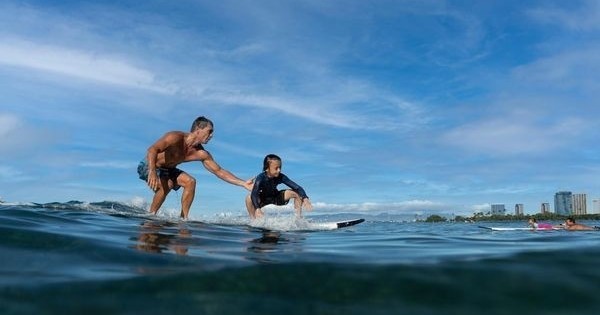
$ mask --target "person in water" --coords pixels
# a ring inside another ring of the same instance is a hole
[[[576,223],[573,217],[568,217],[563,225],[564,229],[569,230],[595,230],[598,228],[589,226],[582,224]]]
[[[285,175],[281,173],[282,161],[280,157],[274,154],[270,154],[264,157],[263,166],[263,172],[256,176],[251,192],[246,198],[246,205],[248,213],[251,219],[255,219],[264,215],[262,208],[267,205],[272,204],[280,206],[288,204],[289,200],[293,198],[296,216],[300,217],[303,207],[310,212],[312,209],[312,205],[305,191],[302,187],[291,180]],[[292,189],[280,190],[276,189],[279,184],[284,184]]]
[[[536,219],[534,218],[530,218],[528,223],[531,228],[538,230],[536,229],[544,230],[553,229],[553,225],[548,223],[538,223]]]
[[[207,170],[228,183],[246,188],[248,190],[252,190],[252,180],[244,181],[218,165],[209,152],[204,149],[203,145],[207,144],[213,137],[214,129],[212,121],[200,115],[192,124],[190,132],[172,131],[166,133],[148,148],[146,158],[139,163],[137,171],[140,179],[146,181],[148,186],[155,192],[149,210],[152,214],[156,214],[171,190],[177,190],[182,186],[184,190],[181,199],[181,217],[187,220],[190,209],[195,196],[196,182],[194,177],[175,167],[181,163],[193,161],[200,161]]]

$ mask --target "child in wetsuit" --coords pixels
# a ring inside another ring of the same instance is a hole
[[[264,158],[263,165],[263,172],[256,176],[253,188],[251,192],[246,198],[246,206],[251,220],[264,215],[261,208],[269,204],[273,204],[279,206],[288,204],[289,200],[293,198],[296,216],[300,217],[303,205],[308,211],[312,211],[312,206],[308,197],[302,187],[291,180],[281,172],[281,167],[282,163],[281,158],[274,154],[269,154]],[[276,189],[278,184],[284,184],[292,189],[280,190]]]

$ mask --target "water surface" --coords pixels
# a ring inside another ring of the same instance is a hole
[[[492,232],[467,223],[424,223],[404,222],[399,218],[362,215],[368,221],[356,226],[332,231],[310,230],[310,223],[357,218],[356,214],[321,215],[315,214],[299,221],[288,215],[277,215],[251,227],[246,217],[226,216],[207,217],[200,222],[183,222],[164,216],[148,216],[143,210],[117,203],[104,202],[89,204],[73,202],[40,205],[32,204],[0,204],[0,314],[353,314],[598,314],[600,310],[600,231],[514,231]],[[487,225],[523,227],[525,222],[495,222]],[[595,226],[599,222],[584,222]]]

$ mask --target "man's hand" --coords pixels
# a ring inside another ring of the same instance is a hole
[[[243,187],[249,191],[252,191],[254,183],[254,178],[255,180],[254,176],[253,178],[247,180],[243,185]]]
[[[147,182],[149,187],[155,192],[158,190],[159,186],[159,180],[157,175],[156,172],[149,172],[148,176],[148,180]]]

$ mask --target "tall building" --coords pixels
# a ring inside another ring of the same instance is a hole
[[[491,214],[494,215],[505,215],[506,211],[505,206],[504,204],[492,204],[491,207]]]
[[[546,202],[542,203],[541,202],[540,213],[543,214],[549,213],[551,212],[550,208],[550,204]]]
[[[568,191],[560,191],[555,194],[554,199],[554,206],[555,212],[556,214],[565,215],[569,215],[573,213],[573,211],[572,192]]]
[[[592,202],[592,212],[590,213],[596,214],[600,214],[600,199],[593,199]]]
[[[524,212],[524,205],[522,204],[515,204],[515,215],[518,216],[523,216]]]
[[[572,195],[573,207],[573,212],[571,212],[575,215],[583,215],[587,214],[587,198],[586,194],[574,194]]]

